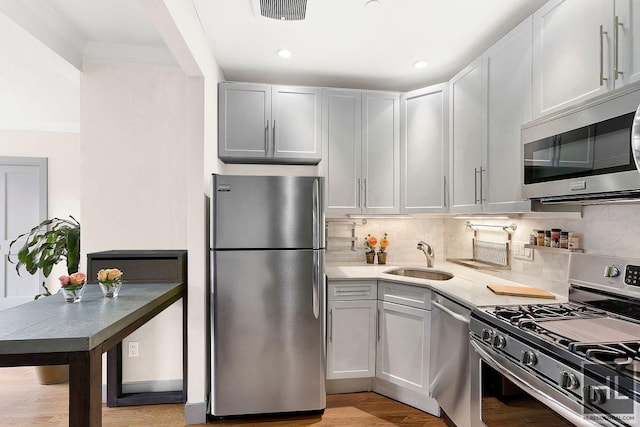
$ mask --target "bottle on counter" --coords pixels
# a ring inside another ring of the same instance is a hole
[[[568,241],[569,243],[568,234],[570,234],[566,231],[561,231],[560,236],[560,248],[563,249],[568,249]]]
[[[538,230],[537,241],[537,246],[544,246],[545,234],[544,230]]]
[[[529,244],[533,245],[537,245],[537,242],[538,230],[535,229],[531,231],[529,238]]]
[[[544,246],[547,247],[551,247],[551,230],[545,230],[544,233]]]
[[[576,233],[572,232],[568,232],[568,248],[569,250],[573,250],[580,249],[580,235]]]
[[[561,229],[555,228],[551,230],[551,247],[556,248],[560,248]]]

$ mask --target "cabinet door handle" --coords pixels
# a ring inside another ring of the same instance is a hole
[[[272,156],[275,157],[276,153],[276,121],[274,118],[273,122],[272,131],[272,146],[273,150],[272,152]]]
[[[330,323],[329,330],[329,341],[332,342],[333,321],[333,309],[329,311],[329,325]]]
[[[479,203],[478,194],[478,169],[476,168],[474,168],[474,204],[478,204]]]
[[[380,335],[381,337],[380,330],[380,321],[381,313],[379,309],[377,309],[376,327],[377,341],[380,341]]]
[[[604,86],[604,82],[608,80],[608,78],[604,77],[604,35],[608,34],[608,32],[604,31],[604,29],[603,25],[600,25],[600,39],[599,37],[600,43],[600,71],[599,82],[600,86]]]
[[[483,173],[487,172],[486,171],[486,169],[483,169],[481,165],[480,170],[480,202],[484,204],[485,200],[483,188]]]
[[[444,176],[443,177],[443,207],[446,208],[447,206],[447,179],[446,175]]]
[[[364,178],[364,207],[367,208],[368,206],[368,202],[367,185],[367,178]]]
[[[615,16],[614,25],[614,45],[615,43],[614,50],[614,79],[617,80],[620,75],[623,75],[623,72],[619,70],[619,27],[624,25],[619,18],[619,16]]]
[[[360,208],[361,206],[361,191],[362,191],[360,178],[357,178],[357,207]]]
[[[269,144],[268,145],[269,134],[269,130],[268,132],[269,126],[269,120],[266,120],[265,129],[264,141],[264,145],[265,157],[268,157],[268,150]]]

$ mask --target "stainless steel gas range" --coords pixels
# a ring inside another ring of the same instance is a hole
[[[470,324],[471,344],[480,357],[481,361],[499,372],[532,396],[575,425],[640,426],[640,260],[571,253],[568,278],[570,289],[568,303],[489,307],[473,309]]]

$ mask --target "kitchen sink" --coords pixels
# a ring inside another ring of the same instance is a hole
[[[438,280],[443,281],[452,279],[454,276],[451,274],[443,271],[409,268],[397,268],[399,269],[388,270],[383,273],[407,277],[417,278],[421,279]]]

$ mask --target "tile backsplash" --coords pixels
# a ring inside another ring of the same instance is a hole
[[[386,231],[390,241],[387,263],[406,262],[426,263],[424,254],[416,248],[417,241],[423,240],[432,245],[436,254],[436,263],[447,258],[467,258],[472,256],[471,242],[474,232],[465,226],[467,220],[437,217],[409,217],[400,219],[394,218],[368,218],[365,225],[360,219],[355,220],[356,250],[352,251],[350,242],[342,239],[332,240],[336,236],[347,237],[351,236],[353,226],[349,223],[334,223],[329,220],[327,262],[364,262],[364,237],[371,233],[380,239]],[[627,257],[640,259],[640,204],[584,206],[581,219],[525,218],[491,220],[474,218],[473,223],[507,225],[516,224],[517,228],[512,237],[512,241],[528,241],[531,230],[559,228],[581,234],[581,247],[588,253]],[[510,279],[532,285],[555,289],[565,289],[569,255],[562,253],[535,251],[533,261],[515,259],[512,255],[512,269],[508,274],[497,273]],[[499,229],[493,231],[483,228],[478,230],[478,237],[487,240],[501,242],[506,240],[506,234]]]

